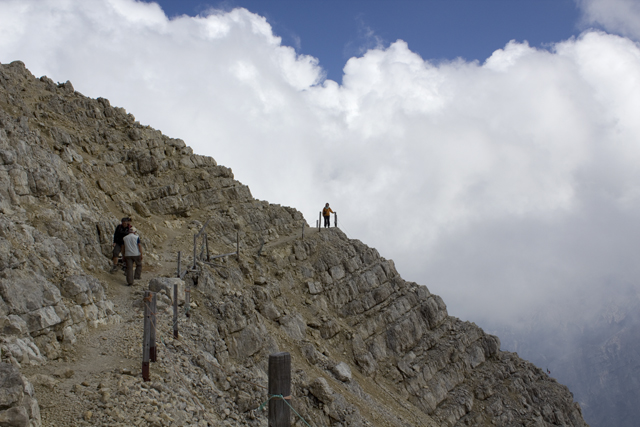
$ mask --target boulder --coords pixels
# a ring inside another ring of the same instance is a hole
[[[351,380],[352,376],[351,370],[349,366],[344,362],[340,362],[332,368],[332,372],[337,379],[343,382],[348,382]]]
[[[6,363],[0,363],[0,408],[5,409],[20,403],[24,395],[24,389],[25,385],[23,381],[22,376],[17,368],[10,364]],[[0,421],[0,425],[3,425]]]
[[[178,285],[178,304],[184,303],[185,299],[185,283],[182,279],[176,278],[157,277],[150,280],[148,287],[150,291],[157,292],[164,292],[173,302],[174,292],[174,285]]]
[[[321,402],[325,404],[330,404],[335,398],[335,392],[329,385],[325,378],[320,377],[313,380],[310,385],[309,388],[310,393],[317,398]]]

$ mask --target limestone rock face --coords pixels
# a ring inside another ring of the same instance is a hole
[[[87,399],[95,398],[81,422],[97,425],[131,425],[143,412],[149,425],[197,425],[193,417],[203,411],[213,416],[198,425],[262,425],[257,409],[264,400],[268,354],[287,350],[293,355],[292,398],[298,413],[312,425],[351,426],[452,426],[475,425],[586,426],[569,390],[517,355],[500,351],[500,340],[468,322],[449,316],[444,301],[425,286],[403,280],[392,261],[382,258],[377,251],[335,229],[301,231],[306,222],[297,210],[253,199],[248,188],[233,179],[233,172],[209,157],[196,155],[184,142],[143,125],[105,99],[88,99],[74,90],[70,82],[57,85],[45,77],[36,80],[20,62],[0,66],[0,348],[3,360],[15,367],[42,364],[61,357],[76,344],[76,337],[94,327],[120,321],[99,277],[110,269],[112,234],[121,216],[133,216],[145,246],[145,259],[151,269],[159,269],[182,251],[184,279],[156,277],[147,285],[160,294],[159,309],[167,309],[173,296],[173,285],[178,283],[180,303],[189,287],[193,313],[179,340],[165,340],[163,350],[176,357],[170,369],[158,369],[154,375],[178,376],[181,384],[171,389],[163,380],[149,387],[134,386],[128,378],[119,378],[115,395],[124,402],[141,401],[131,415],[111,402],[111,391],[86,392]],[[3,388],[6,410],[0,414],[0,424],[35,423],[37,408],[11,381]],[[165,399],[164,409],[178,405],[181,412],[174,420],[160,419],[152,406]],[[193,235],[203,230],[208,238],[193,251]],[[159,253],[171,253],[171,259],[163,259]]]
[[[21,375],[18,369],[10,364],[0,362],[0,425],[11,427],[37,427],[41,426],[41,419],[37,402],[33,393],[33,387],[25,377]]]

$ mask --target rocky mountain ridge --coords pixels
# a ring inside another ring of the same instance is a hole
[[[6,378],[0,391],[0,423],[10,426],[117,425],[185,426],[190,425],[266,425],[265,414],[257,409],[266,399],[266,364],[269,353],[289,350],[293,360],[293,406],[310,425],[357,426],[460,426],[465,425],[586,426],[569,390],[517,355],[500,351],[500,341],[471,323],[448,316],[443,300],[423,286],[402,280],[393,263],[359,241],[349,239],[339,230],[306,229],[302,240],[303,216],[296,210],[253,199],[248,188],[233,179],[232,171],[209,157],[195,155],[185,143],[139,123],[122,108],[112,107],[107,99],[90,99],[75,91],[71,83],[57,84],[45,77],[35,79],[21,62],[0,65],[0,291],[1,353]],[[224,258],[211,264],[196,261],[200,269],[184,277],[192,289],[191,318],[181,317],[181,339],[171,339],[170,298],[162,284],[185,282],[174,278],[176,253],[192,254],[193,236],[206,223],[211,253],[231,253],[238,237],[241,248],[240,259]],[[144,280],[129,289],[118,276],[108,274],[112,232],[120,216],[133,215],[145,248]],[[138,373],[140,361],[142,291],[151,283],[160,295],[158,334],[162,337],[158,363],[152,364],[152,383],[143,383]]]

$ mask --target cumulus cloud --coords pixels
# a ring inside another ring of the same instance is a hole
[[[640,227],[636,226],[640,205],[640,145],[637,140],[640,129],[640,48],[629,39],[593,30],[543,51],[512,40],[481,63],[457,60],[435,64],[424,60],[400,40],[347,60],[341,85],[327,79],[318,61],[282,44],[265,19],[244,9],[168,19],[157,5],[125,0],[0,0],[0,61],[22,60],[33,73],[62,81],[71,80],[77,90],[91,97],[102,96],[134,113],[141,122],[183,139],[199,153],[210,155],[234,170],[237,178],[249,185],[256,197],[299,208],[313,226],[322,205],[329,200],[347,234],[378,248],[384,256],[395,259],[401,273],[443,296],[453,315],[482,322],[503,322],[549,309],[575,313],[595,304],[613,288],[633,286],[639,272],[632,255],[640,253]]]
[[[600,25],[608,31],[630,37],[636,40],[640,40],[640,3],[636,0],[576,0],[578,5],[584,14],[583,19],[587,25]]]

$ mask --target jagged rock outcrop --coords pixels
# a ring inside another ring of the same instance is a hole
[[[120,215],[135,215],[151,268],[170,276],[176,252],[191,253],[192,236],[206,224],[212,254],[232,253],[239,238],[241,258],[223,258],[211,264],[197,263],[199,270],[184,277],[192,289],[192,315],[183,327],[182,340],[166,339],[154,375],[163,380],[143,385],[138,378],[127,374],[102,378],[98,394],[77,383],[65,397],[89,408],[77,425],[130,425],[133,419],[151,425],[265,425],[265,417],[256,410],[265,399],[266,363],[269,353],[289,350],[294,358],[293,394],[296,410],[312,425],[358,426],[551,425],[586,426],[570,392],[536,367],[513,354],[500,351],[500,341],[471,323],[449,316],[443,300],[423,286],[403,280],[393,264],[359,241],[349,239],[338,229],[308,231],[302,240],[303,216],[294,209],[255,200],[247,187],[234,180],[230,169],[216,164],[212,158],[196,155],[182,142],[136,122],[132,115],[102,99],[89,99],[75,91],[71,83],[56,84],[46,77],[35,79],[20,62],[0,66],[0,300],[2,358],[19,367],[65,358],[79,336],[96,327],[121,320],[105,293],[104,273],[109,267],[112,233]],[[168,278],[155,278],[149,285],[160,294],[159,314],[168,316],[171,298]],[[159,323],[159,332],[170,336],[170,323]],[[123,325],[120,334],[138,337]],[[160,407],[166,417],[155,414]]]

